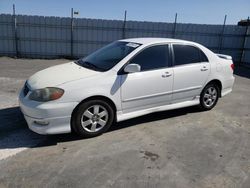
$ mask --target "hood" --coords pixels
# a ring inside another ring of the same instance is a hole
[[[80,79],[85,78],[98,74],[100,74],[100,72],[95,71],[82,67],[72,62],[69,63],[63,64],[51,67],[48,68],[38,72],[31,76],[27,81],[29,85],[32,89],[38,89],[48,87],[54,87],[61,84],[72,81]]]

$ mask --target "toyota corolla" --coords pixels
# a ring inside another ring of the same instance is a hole
[[[199,105],[202,110],[210,110],[215,106],[219,98],[231,92],[234,82],[233,69],[234,67],[231,56],[216,54],[205,47],[197,43],[182,40],[158,38],[136,38],[116,41],[79,60],[51,67],[36,73],[27,80],[19,96],[20,106],[28,125],[31,130],[40,134],[54,134],[75,132],[85,137],[91,137],[99,135],[105,132],[113,123],[129,119],[154,112],[180,108],[190,106]]]

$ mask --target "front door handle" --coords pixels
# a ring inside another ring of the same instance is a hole
[[[162,76],[163,78],[170,77],[172,74],[168,72],[165,72]]]

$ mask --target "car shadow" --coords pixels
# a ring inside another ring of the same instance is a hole
[[[26,127],[26,124],[23,116],[21,112],[19,107],[10,107],[12,108],[0,109],[0,139],[5,136],[8,135],[9,132],[12,132],[23,128]]]
[[[26,148],[30,148],[35,146],[43,140],[45,139],[45,137],[41,135],[36,134],[29,130],[25,120],[21,112],[19,107],[10,107],[12,108],[0,109],[0,152],[2,148],[3,149],[7,149]]]
[[[51,146],[56,145],[59,143],[74,141],[81,140],[86,140],[81,137],[73,133],[69,134],[49,135],[40,135],[33,132],[29,130],[24,118],[21,112],[19,107],[14,107],[12,108],[0,109],[0,123],[1,121],[0,130],[0,149],[30,148],[35,148]],[[195,107],[188,107],[180,109],[166,111],[153,113],[121,122],[117,123],[110,128],[109,132],[113,132],[118,130],[123,129],[140,124],[152,122],[184,115],[191,113],[196,113],[201,111],[198,107],[194,106]],[[94,139],[93,137],[88,139]]]
[[[192,113],[200,113],[201,111],[199,107],[197,106],[193,106],[191,107],[187,107],[173,110],[158,112],[153,113],[124,121],[114,124],[108,131],[108,132],[112,132],[138,125],[144,123],[148,123],[165,119],[181,116],[186,115]],[[96,139],[94,138],[83,138],[77,135],[78,134],[71,133],[71,134],[51,135],[47,136],[47,140],[36,147],[55,145],[58,143],[66,142],[71,141],[81,140],[92,139]]]
[[[201,112],[200,108],[197,106],[191,106],[193,107],[188,107],[172,110],[157,112],[145,115],[135,118],[124,121],[118,123],[114,126],[111,127],[109,131],[115,131],[121,129],[126,128],[139,124],[148,123],[165,119],[186,115],[192,113],[196,113]]]

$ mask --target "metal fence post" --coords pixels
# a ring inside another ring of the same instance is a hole
[[[225,15],[223,24],[222,29],[222,30],[219,36],[220,36],[219,43],[219,53],[221,53],[222,48],[223,38],[225,27],[227,16],[228,15]]]
[[[123,40],[125,37],[126,21],[127,17],[127,12],[125,9],[124,18],[123,24],[122,35]]]
[[[73,60],[73,23],[74,25],[73,18],[73,8],[71,8],[71,57]]]
[[[242,47],[241,52],[240,60],[239,65],[240,66],[243,62],[245,52],[246,40],[247,42],[246,38],[248,37],[249,29],[249,24],[248,26],[247,24],[245,33]],[[249,22],[249,18],[248,16],[247,23],[248,25]]]
[[[13,4],[13,15],[14,29],[14,34],[15,48],[16,57],[19,57],[18,44],[17,29],[17,20],[15,12],[15,4]]]
[[[176,32],[177,18],[177,12],[175,15],[175,19],[173,31],[173,35],[172,33],[173,38],[175,38]]]

